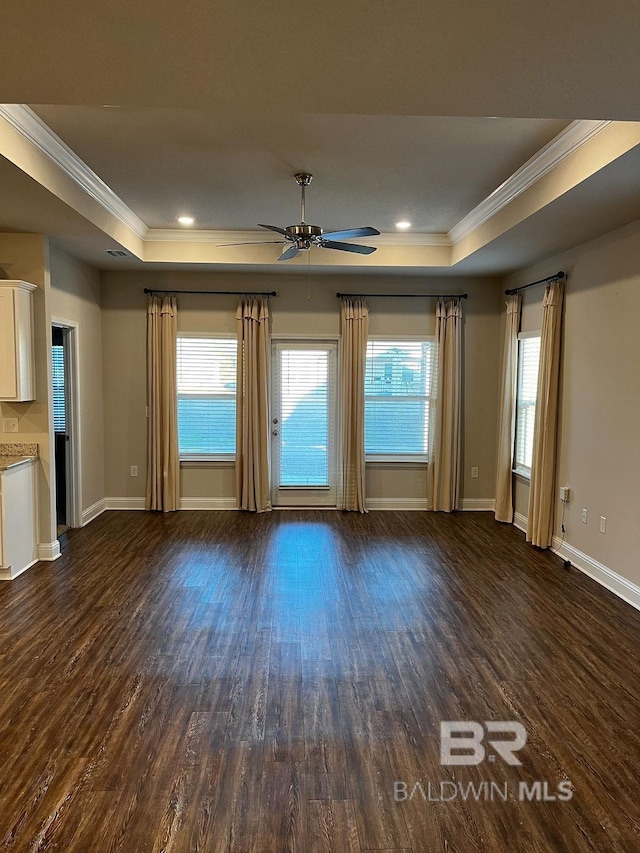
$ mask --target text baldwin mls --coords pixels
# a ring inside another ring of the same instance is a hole
[[[534,802],[567,802],[573,798],[573,787],[570,781],[562,780],[555,788],[547,781],[526,782],[521,780],[516,784],[483,781],[478,783],[468,782],[455,782],[446,780],[437,782],[428,781],[409,784],[403,781],[394,781],[393,797],[396,802],[412,801],[439,802],[465,801],[469,800],[486,802],[514,800]]]

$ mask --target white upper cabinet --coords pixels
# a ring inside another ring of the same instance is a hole
[[[33,292],[37,289],[35,285],[23,281],[7,280],[0,280],[0,400],[17,402],[35,400],[35,379],[33,317]]]

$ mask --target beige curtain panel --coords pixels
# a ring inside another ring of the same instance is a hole
[[[240,297],[236,315],[238,348],[237,373],[236,441],[236,481],[238,505],[240,509],[258,512],[271,511],[269,433],[270,401],[269,395],[270,379],[270,338],[268,301],[266,297],[247,297]]]
[[[518,338],[521,312],[521,294],[512,294],[507,299],[502,374],[502,385],[499,415],[500,419],[497,458],[495,517],[497,521],[511,523],[513,519],[513,477],[512,473],[516,423],[517,381]]]
[[[562,312],[564,292],[564,281],[556,281],[547,285],[543,302],[540,359],[535,417],[533,451],[526,538],[531,544],[543,548],[550,547],[552,540],[556,458]]]
[[[461,439],[461,382],[462,316],[460,300],[456,299],[448,301],[438,300],[436,307],[436,351],[435,392],[432,396],[432,405],[435,401],[435,415],[432,419],[428,472],[428,506],[429,510],[450,512],[458,508],[459,491]]]
[[[364,397],[366,353],[368,330],[368,308],[363,299],[350,297],[342,299],[341,312],[340,368],[341,372],[341,408],[340,443],[342,455],[341,506],[343,510],[366,512],[365,487]]]
[[[176,350],[177,346],[177,305],[175,296],[152,296],[149,300],[147,315],[147,389],[148,413],[146,509],[168,512],[179,509],[180,485],[177,414]]]

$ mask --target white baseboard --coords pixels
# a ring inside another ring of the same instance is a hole
[[[5,580],[12,580],[18,577],[25,572],[39,561],[38,559],[35,559],[27,565],[18,571],[14,571],[11,567],[0,567],[0,581]]]
[[[397,510],[423,511],[427,510],[427,502],[426,498],[370,498],[366,499],[366,505],[368,510],[382,510],[386,511]]]
[[[526,533],[527,521],[527,517],[519,513],[515,512],[514,514],[513,525],[518,529],[525,533]]]
[[[405,510],[428,511],[428,504],[426,498],[371,498],[367,500],[367,508],[371,510]],[[493,511],[495,503],[494,499],[462,499],[460,509],[463,511]]]
[[[236,510],[237,506],[235,498],[211,498],[200,497],[196,498],[180,498],[180,510]],[[105,498],[105,510],[145,510],[145,498],[112,498]]]
[[[373,498],[367,500],[367,508],[371,510],[382,510],[387,511],[400,510],[427,511],[427,498]],[[236,498],[180,498],[180,510],[237,510]],[[105,503],[106,510],[145,510],[145,498],[106,498]],[[481,501],[472,500],[471,506],[467,506],[467,502],[463,501],[463,509],[493,509],[493,500]],[[312,507],[316,509],[322,509],[322,507]]]
[[[38,544],[37,551],[38,561],[56,561],[61,555],[60,543],[57,539],[53,542],[49,543],[42,543]]]
[[[367,508],[371,510],[379,510],[390,511],[397,510],[424,511],[428,509],[426,497],[424,498],[371,498],[367,500]],[[180,499],[180,510],[237,510],[236,498],[231,497],[189,497]],[[96,513],[87,518],[86,524],[104,510],[145,510],[145,498],[123,498],[111,497],[95,504],[83,513],[83,524],[85,515],[89,516],[90,511]],[[465,511],[494,511],[494,499],[463,499],[461,509]],[[102,505],[100,509],[98,504]]]
[[[640,610],[640,587],[630,581],[596,560],[567,543],[563,543],[559,537],[554,536],[552,544],[555,552],[565,560],[569,560],[571,564],[638,610]]]
[[[238,509],[235,497],[229,498],[180,498],[180,510],[236,510]]]
[[[633,583],[578,549],[566,542],[562,543],[561,537],[554,536],[552,540],[552,549],[563,559],[567,560],[580,571],[593,579],[633,607],[640,610],[640,587]],[[519,513],[514,513],[514,526],[526,533],[527,517]]]
[[[495,499],[484,498],[486,499],[463,499],[461,503],[461,511],[494,511],[495,507]]]
[[[82,511],[81,520],[81,527],[85,526],[95,519],[105,511],[106,507],[106,499],[101,499],[86,509]]]
[[[131,498],[109,497],[105,499],[105,510],[145,510],[145,498]]]

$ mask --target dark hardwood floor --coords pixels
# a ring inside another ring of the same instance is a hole
[[[640,852],[640,614],[553,556],[527,547],[517,530],[496,524],[490,514],[371,513],[364,515],[308,511],[252,515],[232,512],[106,513],[87,528],[67,534],[63,557],[54,564],[39,564],[13,582],[0,585],[0,849],[17,851],[215,853],[365,853],[478,853]],[[516,720],[524,725],[529,740],[518,753],[522,766],[509,765],[487,744],[486,760],[475,766],[440,765],[440,721]],[[571,782],[571,800],[551,800],[563,782]],[[519,799],[521,781],[534,800]]]

